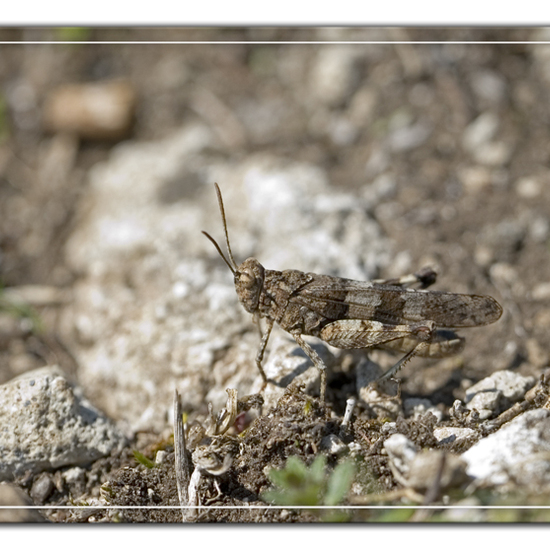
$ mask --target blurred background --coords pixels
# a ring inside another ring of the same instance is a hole
[[[253,363],[257,335],[249,318],[250,345],[227,355],[227,347],[236,345],[241,313],[228,271],[199,230],[206,230],[225,245],[212,182],[218,181],[224,194],[233,251],[239,262],[254,254],[267,268],[313,270],[350,278],[395,277],[431,264],[439,270],[438,290],[493,295],[506,310],[500,324],[470,333],[461,378],[479,379],[496,369],[509,368],[537,376],[549,360],[550,300],[549,238],[550,226],[550,45],[526,42],[550,39],[548,29],[263,28],[233,29],[148,29],[36,28],[1,30],[0,58],[0,382],[42,365],[56,363],[83,383],[93,398],[113,416],[128,416],[144,424],[161,422],[166,406],[158,405],[158,383],[165,395],[174,384],[188,384],[188,407],[199,407],[205,398],[221,401],[230,382],[252,389],[257,377]],[[452,366],[435,368],[431,386],[424,377],[412,376],[406,388],[415,395],[437,390],[450,403],[463,388]],[[243,42],[230,44],[21,44],[32,41],[172,41]],[[425,41],[517,41],[522,43],[411,43]],[[248,380],[237,378],[245,365],[252,364]],[[124,391],[127,396],[114,405],[113,394]],[[376,40],[379,44],[333,43]]]

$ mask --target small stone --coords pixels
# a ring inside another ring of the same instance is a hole
[[[31,498],[40,505],[42,505],[52,493],[55,486],[50,473],[41,473],[34,481],[30,493]]]
[[[499,123],[497,115],[491,112],[486,111],[473,121],[468,126],[464,132],[462,142],[465,149],[471,153],[475,153],[481,145],[488,143],[495,135],[498,129]]]
[[[396,422],[386,422],[382,425],[380,430],[382,434],[387,434],[396,429]]]
[[[131,129],[136,103],[136,94],[130,83],[122,81],[105,82],[80,84],[67,84],[53,90],[45,100],[43,117],[45,126],[49,131],[75,134],[80,137],[93,140],[118,140],[128,136]]]
[[[433,433],[435,438],[437,439],[439,443],[445,444],[468,440],[476,435],[476,433],[473,429],[469,428],[451,427],[442,427],[440,428],[435,428]]]
[[[543,282],[536,285],[533,289],[532,294],[532,298],[536,300],[546,300],[550,299],[550,282]]]
[[[498,74],[488,70],[484,70],[473,73],[471,80],[472,88],[477,96],[491,103],[498,103],[504,98],[506,91],[506,81]]]
[[[410,465],[407,481],[409,486],[417,491],[424,492],[428,490],[438,483],[441,489],[444,490],[453,487],[458,487],[470,479],[466,473],[467,463],[458,456],[438,450],[426,450],[416,455]],[[444,461],[441,476],[436,480],[442,461]]]
[[[69,468],[62,473],[62,476],[66,483],[72,484],[77,483],[83,483],[86,477],[85,470],[79,467],[73,467]]]
[[[408,477],[410,467],[418,452],[416,445],[405,436],[402,434],[392,434],[384,443],[384,448],[387,452],[392,464],[401,475]]]
[[[510,371],[498,371],[469,388],[466,392],[466,407],[470,410],[478,410],[480,420],[484,420],[498,413],[514,402],[522,399],[526,392],[534,385],[535,381],[534,377],[524,377]]]
[[[432,130],[430,126],[424,122],[420,121],[410,125],[399,128],[393,131],[388,137],[388,144],[393,151],[399,152],[412,150],[422,145],[430,137]]]
[[[532,177],[525,177],[521,178],[516,182],[515,187],[516,192],[520,197],[529,199],[530,198],[535,198],[540,195],[541,191],[541,187],[540,183],[536,178]]]
[[[162,464],[165,462],[167,454],[167,452],[162,450],[160,450],[156,453],[155,460],[155,464]]]
[[[493,252],[491,248],[483,245],[478,244],[475,249],[474,254],[474,260],[477,265],[485,268],[490,266],[493,261]]]
[[[541,216],[533,219],[532,220],[529,225],[529,235],[532,240],[537,243],[544,243],[548,239],[550,232],[550,223],[546,217]]]
[[[480,145],[480,147],[471,152],[474,158],[478,163],[488,166],[495,167],[500,166],[508,162],[512,154],[513,150],[509,144],[500,141],[498,142],[492,142]]]
[[[482,166],[468,166],[458,170],[458,176],[466,191],[470,193],[477,193],[486,188],[492,183],[492,173],[489,168]]]
[[[330,454],[335,455],[343,453],[348,447],[343,443],[341,439],[334,434],[329,434],[322,439],[320,446],[322,450],[326,450]]]
[[[37,510],[29,508],[17,508],[15,507],[31,506],[35,505],[30,498],[17,486],[9,483],[0,482],[0,523],[18,523],[45,522],[45,519]]]

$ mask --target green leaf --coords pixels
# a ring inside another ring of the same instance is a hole
[[[272,482],[282,488],[290,488],[301,484],[307,475],[307,467],[297,456],[292,456],[287,459],[285,467],[280,470],[270,470],[268,476]]]
[[[326,467],[326,455],[318,455],[315,459],[310,468],[309,473],[311,480],[319,484],[323,483],[326,477],[325,469]]]
[[[382,513],[376,520],[377,522],[400,523],[409,521],[412,516],[416,510],[416,508],[412,507],[411,508],[399,509],[390,509]]]
[[[328,486],[324,501],[325,505],[334,506],[340,503],[348,493],[352,484],[355,472],[355,468],[352,462],[347,461],[337,465],[328,481]]]
[[[278,488],[274,490],[269,490],[263,493],[263,498],[267,501],[280,505],[320,505],[325,483],[325,473],[326,457],[319,455],[309,469],[298,457],[294,456],[289,457],[284,468],[280,470],[271,470],[268,475],[270,479]]]

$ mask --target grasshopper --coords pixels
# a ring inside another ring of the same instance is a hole
[[[360,281],[293,270],[278,271],[265,269],[255,258],[249,258],[237,266],[231,251],[223,202],[219,185],[215,184],[224,229],[228,255],[227,259],[216,241],[207,233],[202,232],[213,244],[233,274],[237,296],[244,309],[253,315],[260,331],[261,343],[256,358],[256,363],[263,380],[262,392],[268,381],[262,366],[263,356],[275,322],[293,337],[320,372],[320,398],[324,403],[326,388],[326,367],[320,357],[301,336],[307,335],[317,337],[334,347],[343,349],[380,348],[398,351],[406,354],[377,381],[390,378],[414,356],[445,358],[463,350],[465,339],[449,329],[483,326],[497,321],[503,312],[499,303],[490,296],[470,295],[424,290],[436,281],[436,273],[427,267],[415,274],[389,280]],[[266,328],[262,335],[260,318],[266,319]],[[415,284],[419,285],[419,289],[408,288]]]

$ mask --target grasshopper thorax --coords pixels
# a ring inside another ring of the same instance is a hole
[[[254,258],[247,258],[236,270],[234,276],[234,281],[237,295],[239,300],[248,313],[255,313],[258,309],[260,297],[264,283],[264,267]]]

